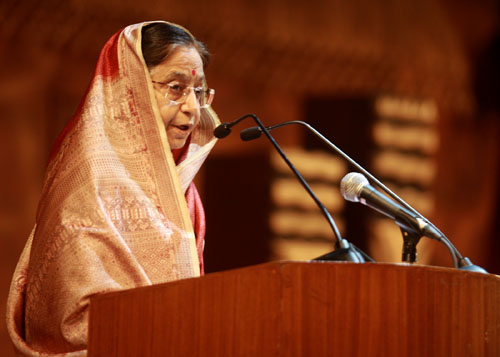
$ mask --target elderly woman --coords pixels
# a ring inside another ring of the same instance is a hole
[[[89,299],[96,294],[198,276],[203,273],[204,211],[192,180],[215,143],[212,132],[219,121],[210,106],[214,93],[207,85],[204,73],[210,56],[204,45],[182,27],[162,21],[129,26],[111,38],[101,52],[93,79],[80,107],[57,141],[50,156],[36,218],[36,225],[23,252],[14,275],[8,302],[7,321],[9,332],[17,351],[26,355],[71,353],[77,355],[86,353]]]

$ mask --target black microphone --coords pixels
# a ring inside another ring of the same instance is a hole
[[[306,127],[339,155],[360,172],[367,176],[371,182],[404,207],[416,217],[417,217],[427,225],[426,234],[433,235],[429,238],[434,238],[435,234],[438,233],[440,240],[449,250],[455,267],[465,270],[487,273],[484,269],[471,263],[467,257],[463,257],[450,240],[422,215],[393,192],[364,168],[346,154],[309,124],[302,121],[288,121],[265,128],[268,131],[284,126],[292,124],[298,124]],[[249,141],[260,137],[263,131],[261,127],[254,127],[243,130],[240,134],[241,139],[245,141]]]
[[[244,141],[250,141],[258,138],[262,135],[262,131],[260,127],[252,127],[245,129],[240,132],[240,138]],[[266,129],[270,130],[274,129],[274,127],[269,127]]]
[[[400,227],[408,231],[426,236],[433,239],[440,241],[442,240],[442,234],[417,215],[398,204],[376,190],[361,173],[351,172],[344,176],[340,185],[341,193],[346,200],[353,202],[359,202],[372,208],[395,221]]]
[[[248,117],[250,117],[254,114],[245,114],[237,119],[230,123],[224,122],[226,123],[222,123],[214,129],[214,136],[220,139],[224,138],[230,134],[232,130],[232,127]]]
[[[231,132],[231,127],[232,125],[228,123],[222,123],[214,129],[214,136],[220,139],[223,138],[224,138],[230,134]]]
[[[252,117],[258,125],[260,133],[264,133],[269,140],[273,145],[306,190],[313,199],[324,215],[332,229],[336,240],[336,250],[322,257],[328,256],[328,260],[339,260],[357,262],[364,262],[365,260],[361,254],[355,247],[351,247],[351,245],[347,240],[343,239],[332,217],[328,211],[311,189],[305,180],[302,176],[290,161],[281,148],[260,120],[255,114],[246,114],[231,123],[224,123],[218,126],[214,131],[214,136],[221,135],[221,138],[226,137],[231,131],[231,127],[248,117]]]

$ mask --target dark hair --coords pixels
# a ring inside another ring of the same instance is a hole
[[[195,48],[198,52],[202,60],[204,69],[207,67],[210,59],[210,53],[204,44],[196,39],[196,38],[180,27],[165,23],[153,23],[142,27],[142,41],[141,45],[144,59],[148,68],[154,67],[164,61],[166,57],[170,54],[176,45],[180,45]]]

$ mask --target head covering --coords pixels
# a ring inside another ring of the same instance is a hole
[[[50,156],[36,218],[36,224],[15,271],[8,300],[7,322],[9,333],[18,351],[28,355],[74,352],[77,356],[86,350],[89,298],[98,293],[168,282],[173,280],[199,276],[204,229],[204,215],[200,200],[192,180],[215,143],[212,131],[219,122],[212,109],[201,109],[200,125],[192,132],[190,140],[178,158],[179,164],[175,163],[155,98],[150,78],[141,50],[141,28],[149,23],[141,23],[126,28],[112,37],[103,48],[91,84],[77,112],[58,139]]]

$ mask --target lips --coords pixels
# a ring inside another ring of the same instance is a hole
[[[182,131],[189,131],[192,126],[190,125],[174,125],[176,128]]]
[[[186,137],[191,133],[193,126],[194,125],[188,124],[172,124],[169,126],[170,130],[169,128],[170,135],[174,135],[172,136],[180,139],[184,139]]]

